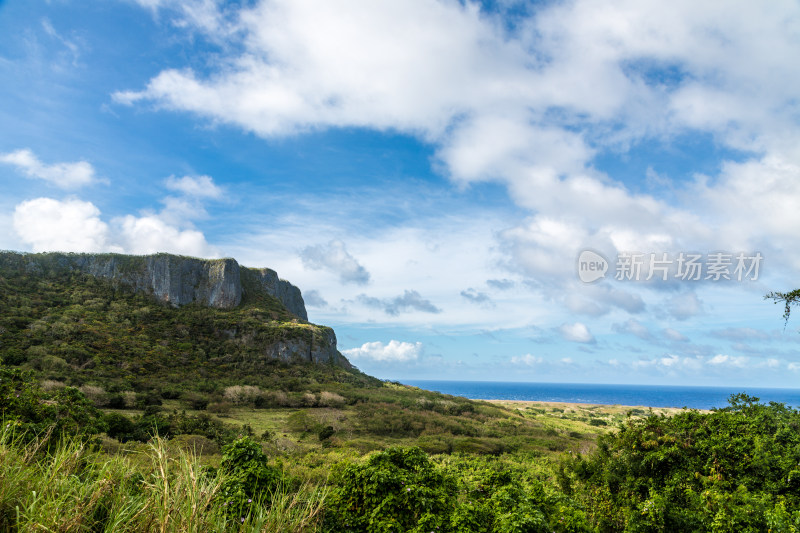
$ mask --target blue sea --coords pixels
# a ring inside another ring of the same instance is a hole
[[[403,383],[424,389],[467,398],[581,403],[615,405],[708,409],[728,406],[728,399],[730,395],[743,392],[759,398],[763,403],[774,402],[783,403],[796,409],[800,404],[800,389],[759,388],[745,387],[710,387],[590,384],[464,381],[463,381],[404,380]]]

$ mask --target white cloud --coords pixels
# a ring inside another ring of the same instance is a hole
[[[712,365],[727,366],[731,366],[741,368],[747,366],[748,358],[743,356],[737,357],[732,356],[725,354],[717,354],[708,360],[708,364]]]
[[[543,363],[544,359],[539,356],[534,356],[531,354],[526,354],[522,356],[514,356],[510,359],[512,364],[522,364],[532,366]]]
[[[500,253],[492,247],[493,229],[506,223],[497,214],[463,209],[427,190],[421,196],[436,199],[430,209],[417,207],[405,225],[385,227],[372,225],[361,218],[365,205],[379,212],[395,208],[397,193],[377,191],[367,194],[363,190],[350,192],[344,197],[329,197],[297,206],[266,228],[254,226],[250,241],[235,247],[227,246],[225,252],[250,265],[267,265],[282,273],[291,273],[291,280],[296,286],[320,289],[330,306],[309,310],[317,323],[360,324],[386,320],[375,311],[387,312],[393,325],[468,328],[526,328],[532,323],[544,323],[552,318],[552,310],[540,308],[539,297],[517,282],[514,290],[500,290],[489,293],[496,306],[467,305],[460,293],[466,287],[479,287],[505,271]],[[351,284],[343,284],[337,273],[327,269],[307,269],[298,253],[298,239],[313,237],[313,242],[339,240],[343,234],[348,236],[346,249],[370,275],[370,283],[361,298]],[[438,217],[444,205],[448,212],[448,217]],[[557,316],[557,326],[565,318]]]
[[[177,178],[173,176],[167,178],[166,183],[167,188],[174,191],[180,192],[188,196],[198,198],[207,198],[216,199],[221,197],[224,193],[223,189],[216,185],[211,177],[206,175],[196,177],[186,176],[181,178]]]
[[[338,275],[341,283],[353,283],[359,285],[366,285],[370,280],[370,274],[347,250],[345,244],[339,240],[332,240],[326,245],[319,245],[306,247],[299,254],[304,266],[309,269],[330,271]]]
[[[679,342],[687,342],[689,339],[684,335],[680,332],[672,328],[666,328],[662,330],[662,335],[668,339],[672,341]]]
[[[704,312],[704,305],[695,292],[685,292],[671,297],[666,300],[665,309],[667,313],[678,320],[685,320],[695,316]]]
[[[304,302],[307,307],[317,307],[322,308],[328,306],[328,303],[321,295],[318,290],[312,290],[303,292],[303,298]]]
[[[22,149],[10,153],[0,154],[0,162],[13,165],[29,177],[46,181],[58,187],[66,189],[76,188],[96,182],[95,171],[91,164],[84,161],[65,163],[46,164],[39,160],[30,149]]]
[[[629,319],[623,323],[612,324],[612,329],[619,333],[633,335],[644,340],[652,340],[653,336],[647,327],[634,319]]]
[[[653,369],[661,373],[667,373],[671,375],[684,375],[688,373],[695,373],[701,371],[705,366],[706,361],[702,356],[684,357],[674,354],[667,354],[651,359],[643,359],[635,361],[631,365],[633,369]]]
[[[460,292],[461,296],[468,301],[475,304],[487,307],[494,307],[494,304],[491,298],[485,293],[477,290],[473,288],[468,289]]]
[[[218,255],[216,249],[208,244],[202,232],[194,229],[182,229],[168,224],[157,216],[145,216],[139,217],[128,215],[114,221],[118,225],[120,230],[119,237],[126,252],[136,254],[150,254],[160,252],[168,252],[185,255],[204,257],[214,257]]]
[[[172,21],[175,26],[187,28],[196,28],[214,38],[227,35],[231,30],[230,26],[225,19],[225,13],[221,8],[220,2],[216,0],[131,0],[134,2],[156,13],[161,9],[168,9],[173,11],[176,16]]]
[[[95,252],[110,252],[141,254],[165,252],[205,257],[214,257],[218,255],[216,249],[209,245],[200,231],[191,228],[183,229],[171,225],[155,215],[137,217],[129,215],[113,220],[109,223],[102,220],[100,210],[92,203],[73,198],[64,200],[48,198],[38,198],[17,204],[14,212],[13,226],[21,241],[36,251]]]
[[[108,225],[100,219],[100,212],[92,203],[74,199],[60,201],[48,198],[36,198],[17,205],[14,212],[13,223],[14,229],[22,241],[32,247],[34,251],[95,252],[114,250],[115,248],[110,242],[110,231]]]
[[[579,322],[572,324],[563,324],[557,330],[564,339],[572,342],[592,344],[596,342],[594,337],[591,333],[586,325]]]
[[[754,340],[761,341],[766,341],[770,340],[771,336],[768,332],[748,327],[731,327],[720,330],[712,331],[711,334],[718,337],[738,341]]]
[[[391,340],[387,345],[379,341],[365,343],[360,347],[341,351],[344,355],[355,360],[364,359],[385,362],[408,362],[418,360],[423,351],[422,343],[418,342],[414,343],[402,342],[395,340]]]
[[[357,300],[365,306],[381,309],[389,315],[396,316],[401,313],[408,312],[440,313],[442,311],[429,300],[421,296],[420,293],[414,290],[405,290],[402,296],[398,296],[393,298],[383,299],[368,296],[364,294],[359,295]]]
[[[800,52],[791,24],[800,8],[788,2],[766,10],[754,4],[739,4],[734,11],[725,2],[671,2],[631,0],[601,5],[587,1],[538,5],[511,30],[499,19],[470,3],[411,0],[404,2],[351,0],[322,4],[309,0],[260,0],[233,13],[209,0],[182,4],[171,1],[139,0],[144,6],[170,8],[182,23],[213,38],[223,34],[235,44],[210,75],[175,69],[162,71],[141,91],[118,92],[114,97],[125,103],[147,100],[166,108],[190,112],[269,137],[328,127],[359,127],[406,132],[432,143],[445,170],[458,182],[494,180],[507,184],[516,202],[536,213],[532,221],[504,234],[515,260],[527,275],[563,277],[564,265],[584,242],[613,249],[670,249],[697,243],[703,248],[723,248],[772,234],[791,240],[797,212],[790,207],[800,201],[797,145],[796,87],[800,82],[794,59]],[[624,152],[641,140],[667,141],[688,131],[709,133],[722,145],[765,155],[724,167],[725,180],[698,185],[699,194],[687,195],[683,204],[671,205],[648,195],[637,194],[590,167],[595,153]],[[752,195],[747,192],[763,180],[747,177],[766,173],[771,181]],[[705,231],[704,217],[722,222],[722,231]],[[739,213],[761,212],[759,225]],[[735,221],[731,206],[742,206]],[[800,264],[800,251],[791,258]]]

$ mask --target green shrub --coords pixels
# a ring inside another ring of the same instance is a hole
[[[219,472],[224,478],[217,499],[230,515],[237,517],[245,517],[251,512],[254,502],[260,503],[284,481],[282,474],[276,469],[268,464],[268,458],[263,452],[260,445],[249,437],[243,437],[223,447],[222,452],[223,456]]]
[[[786,517],[780,509],[800,510],[800,412],[776,403],[765,405],[746,395],[735,395],[730,398],[730,406],[708,413],[686,410],[671,417],[651,415],[641,419],[628,419],[619,432],[600,437],[598,450],[589,457],[565,462],[579,482],[579,494],[587,501],[592,523],[601,531],[768,531],[791,531],[800,518],[800,513]]]
[[[441,472],[422,450],[416,447],[408,448],[393,447],[370,456],[364,463],[353,463],[340,468],[335,474],[336,489],[331,493],[326,518],[330,531],[345,532],[428,532],[433,530],[446,531],[453,504],[457,494],[455,481]]]
[[[320,441],[324,441],[328,439],[334,435],[335,433],[333,426],[327,426],[320,430],[318,437]]]
[[[16,368],[10,368],[0,365],[0,419],[14,422],[22,431],[20,432],[27,440],[48,431],[57,438],[63,435],[73,435],[85,437],[97,434],[105,430],[102,413],[77,389],[72,387],[57,388],[50,391],[43,391],[30,372],[24,372]]]

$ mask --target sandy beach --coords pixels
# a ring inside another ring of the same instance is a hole
[[[635,415],[646,415],[651,412],[654,414],[673,414],[682,411],[682,408],[660,407],[638,406],[593,404],[585,403],[555,402],[539,401],[517,400],[501,400],[492,399],[488,400],[479,400],[510,408],[525,410],[530,408],[535,409],[541,409],[552,412],[561,410],[565,413],[584,413],[589,412],[597,414],[624,414],[630,412]]]

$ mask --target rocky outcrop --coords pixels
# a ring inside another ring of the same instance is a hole
[[[271,345],[265,354],[267,358],[277,359],[288,363],[298,360],[306,362],[335,364],[347,368],[352,368],[351,363],[337,350],[337,342],[334,331],[329,328],[319,328],[315,327],[312,331],[310,340],[301,338],[297,339],[279,341]]]
[[[137,256],[114,254],[62,254],[58,253],[26,254],[3,252],[0,261],[9,266],[15,263],[29,271],[77,271],[130,286],[136,290],[149,293],[162,302],[177,307],[192,303],[197,303],[219,309],[232,309],[241,304],[244,294],[242,279],[243,275],[253,281],[252,290],[261,290],[277,299],[293,314],[304,321],[308,318],[300,290],[287,281],[279,279],[275,271],[268,269],[252,269],[241,267],[235,259],[208,260],[164,254]]]
[[[242,277],[251,278],[255,281],[255,286],[263,290],[283,303],[288,310],[303,320],[308,320],[307,314],[300,289],[288,282],[280,279],[275,271],[267,268],[258,269],[254,268],[242,268]]]

